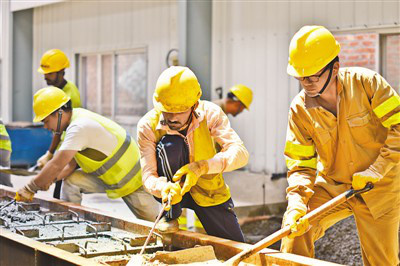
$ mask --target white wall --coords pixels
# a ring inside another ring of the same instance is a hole
[[[46,85],[41,74],[36,72],[42,55],[47,49],[58,48],[66,52],[71,62],[71,68],[66,70],[66,78],[75,81],[75,54],[81,53],[98,52],[146,47],[148,52],[148,106],[152,106],[151,97],[159,74],[166,68],[165,59],[167,52],[172,48],[178,48],[178,35],[177,22],[178,8],[176,2],[164,1],[70,1],[34,8],[34,50],[33,67],[34,73],[33,87],[35,91]]]
[[[252,88],[254,92],[254,101],[249,112],[245,112],[230,121],[244,141],[251,154],[250,162],[248,166],[251,171],[269,173],[285,172],[286,168],[283,155],[286,131],[288,109],[291,101],[298,91],[299,87],[295,79],[290,79],[286,73],[289,43],[292,36],[301,26],[309,24],[320,24],[337,31],[353,28],[374,28],[393,27],[399,29],[400,17],[400,2],[392,1],[333,1],[282,1],[254,2],[240,1],[213,1],[212,85],[213,97],[217,97],[213,89],[219,86],[223,86],[225,95],[231,85],[242,83]]]
[[[12,55],[12,13],[10,13],[10,0],[0,1],[0,58],[1,62],[0,75],[0,115],[4,123],[8,123],[11,119],[12,115],[11,113],[12,107],[11,103],[12,99],[11,73],[12,65],[11,63]]]

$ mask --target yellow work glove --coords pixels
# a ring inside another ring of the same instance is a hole
[[[37,165],[39,169],[42,169],[48,161],[49,161],[53,158],[53,154],[48,151],[46,153],[37,160]]]
[[[302,211],[295,209],[293,209],[286,212],[283,219],[283,225],[286,226],[290,226],[291,232],[289,236],[288,234],[288,238],[292,239],[298,236],[300,236],[304,234],[309,228],[309,220],[303,217],[306,213]]]
[[[370,166],[369,168],[361,172],[360,172],[353,174],[352,183],[352,185],[353,189],[357,190],[361,189],[365,187],[367,183],[372,182],[370,183],[375,183],[382,179],[382,175],[377,172],[373,166]]]
[[[176,183],[168,182],[164,187],[161,192],[162,200],[163,203],[166,203],[164,209],[166,211],[170,210],[172,205],[174,205],[178,203],[182,200],[181,189],[179,183]],[[171,196],[171,200],[169,204],[168,203],[168,198],[170,194]]]
[[[16,192],[15,200],[18,201],[28,202],[32,201],[33,198],[35,193],[40,190],[40,187],[35,184],[34,179],[30,179],[32,180],[26,185],[23,188],[19,189],[17,193]]]
[[[203,160],[195,162],[191,163],[190,163],[182,167],[177,171],[173,177],[173,181],[176,182],[180,181],[184,175],[186,175],[185,182],[184,180],[184,185],[182,187],[181,194],[182,196],[186,193],[196,184],[198,180],[202,175],[207,174],[209,169],[208,162],[204,160]]]

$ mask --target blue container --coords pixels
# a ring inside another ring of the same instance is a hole
[[[38,158],[46,152],[50,146],[52,139],[52,132],[46,129],[41,126],[35,126],[35,125],[24,127],[17,127],[10,124],[5,126],[10,137],[12,146],[11,161],[11,166],[31,166],[36,164]]]

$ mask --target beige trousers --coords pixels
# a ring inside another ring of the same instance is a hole
[[[314,257],[314,242],[323,236],[325,231],[330,227],[341,220],[354,215],[358,231],[364,265],[383,266],[394,266],[399,264],[399,237],[398,237],[400,217],[400,206],[393,206],[392,210],[375,220],[361,197],[353,197],[353,198],[337,207],[333,210],[325,217],[318,221],[312,223],[311,227],[308,232],[301,236],[292,239],[286,238],[282,239],[281,251],[310,257]],[[339,194],[348,189],[349,185],[332,185],[324,183],[323,186],[316,185],[314,188],[314,193],[309,202],[309,211],[315,209]]]
[[[93,175],[86,173],[81,170],[77,170],[63,181],[61,192],[61,200],[81,204],[82,198],[82,193],[105,193],[105,187],[103,183],[100,179]],[[148,193],[141,187],[129,195],[122,198],[134,215],[138,218],[154,222],[159,212],[159,203]]]

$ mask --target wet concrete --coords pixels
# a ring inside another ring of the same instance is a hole
[[[104,257],[114,266],[120,258],[114,260],[114,256],[119,256],[124,255],[129,257],[130,254],[139,253],[146,236],[129,232],[116,228],[112,228],[110,223],[102,223],[78,219],[72,212],[51,212],[46,209],[37,207],[37,204],[28,204],[14,203],[10,205],[11,199],[5,198],[0,198],[0,227],[4,228],[10,231],[47,244],[88,258],[97,257]],[[147,252],[151,253],[162,250],[163,246],[160,239],[153,237],[148,245]],[[122,260],[118,263],[125,265]]]

